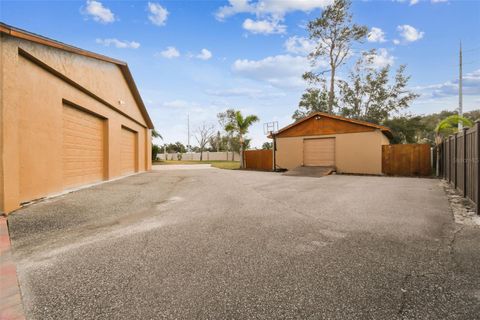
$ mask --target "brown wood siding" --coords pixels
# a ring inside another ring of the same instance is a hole
[[[277,137],[294,137],[303,136],[326,135],[334,134],[347,133],[367,132],[376,130],[375,128],[340,120],[325,117],[321,117],[317,120],[315,116],[290,128],[278,134]]]
[[[105,144],[105,129],[104,120],[95,116],[69,106],[63,106],[63,187],[69,187],[96,182],[104,179],[104,172],[105,154],[104,150]]]
[[[121,151],[120,149],[121,154],[120,158],[121,162],[121,174],[127,174],[132,173],[137,171],[136,159],[137,151],[137,134],[129,129],[122,128],[121,139]]]
[[[303,162],[304,166],[335,166],[335,138],[324,138],[322,139],[304,139],[303,144]]]
[[[428,176],[432,174],[431,163],[431,154],[430,145],[426,144],[399,144],[395,145],[382,145],[382,172],[387,175],[404,176]]]
[[[244,152],[244,163],[246,169],[258,170],[271,171],[273,170],[273,150],[248,150]]]

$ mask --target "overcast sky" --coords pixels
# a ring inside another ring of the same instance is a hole
[[[305,57],[313,45],[308,39],[304,24],[319,15],[329,0],[264,0],[260,2],[243,0],[219,1],[49,1],[1,1],[0,15],[1,21],[60,41],[126,61],[130,67],[154,124],[167,142],[187,141],[187,114],[190,114],[192,132],[203,122],[217,125],[216,114],[230,107],[240,109],[246,114],[256,114],[261,120],[250,131],[254,146],[260,146],[265,140],[262,123],[277,120],[281,127],[289,124],[305,86],[300,75],[310,67]],[[480,1],[405,0],[401,1],[354,1],[352,8],[355,22],[369,26],[370,34],[364,44],[356,45],[353,60],[361,51],[375,48],[379,50],[376,65],[381,66],[388,64],[395,68],[402,64],[407,64],[407,73],[411,75],[410,88],[421,94],[408,111],[415,114],[427,114],[445,109],[454,110],[458,105],[458,47],[461,39],[464,49],[464,110],[480,109]],[[339,76],[348,71],[348,65]]]

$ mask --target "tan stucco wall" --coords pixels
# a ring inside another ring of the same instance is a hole
[[[150,132],[123,76],[117,65],[70,53],[31,42],[2,35],[2,44],[1,51],[4,80],[1,93],[3,102],[2,121],[3,198],[2,211],[10,211],[18,207],[22,202],[62,191],[62,112],[63,106],[62,99],[66,99],[107,119],[107,162],[105,176],[109,179],[120,176],[120,138],[122,125],[138,132],[138,156],[139,171],[149,170],[151,166]],[[141,124],[131,120],[77,89],[18,54],[18,46],[124,112]],[[125,101],[124,105],[119,105],[119,100]]]
[[[3,96],[4,98],[3,92],[4,76],[5,74],[3,68],[3,53],[2,55],[3,47],[3,41],[0,41],[0,211],[1,213],[4,206],[4,190],[3,167],[3,134],[4,130],[3,119]]]
[[[306,138],[313,138],[317,137],[322,138],[335,137],[335,164],[337,172],[344,173],[381,174],[382,151],[381,144],[389,144],[388,139],[378,130],[368,132],[352,133],[328,135],[277,138],[277,165],[290,170],[296,167],[303,165],[303,140]]]

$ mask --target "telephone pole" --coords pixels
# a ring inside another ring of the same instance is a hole
[[[463,94],[462,89],[463,91],[462,84],[463,77],[462,74],[462,46],[460,41],[459,61],[459,109],[458,113],[460,117],[463,117]],[[460,120],[458,124],[458,130],[459,132],[463,130],[463,122]]]

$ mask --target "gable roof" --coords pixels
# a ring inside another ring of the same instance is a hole
[[[305,117],[300,120],[293,123],[279,130],[276,134],[277,135],[310,119],[317,116],[325,117],[337,120],[343,121],[377,129],[379,130],[388,137],[391,138],[392,134],[391,130],[387,127],[360,120],[352,119],[339,116],[327,113],[321,112],[315,112]]]
[[[135,100],[146,123],[148,128],[152,129],[154,128],[153,123],[150,118],[131,73],[126,62],[82,49],[54,40],[8,25],[0,21],[0,33],[4,33],[17,38],[26,40],[62,50],[69,52],[111,63],[116,64],[120,69]]]

